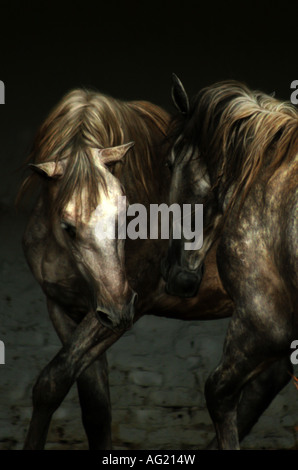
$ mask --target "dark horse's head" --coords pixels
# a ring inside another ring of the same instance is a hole
[[[192,218],[191,223],[194,235],[194,243],[189,243],[190,239],[186,238],[184,230],[180,230],[182,236],[175,238],[175,224],[179,223],[183,226],[183,216],[181,221],[173,220],[173,224],[167,256],[162,260],[161,267],[162,276],[166,282],[166,290],[169,294],[184,297],[192,297],[196,295],[201,283],[204,271],[204,259],[213,241],[212,230],[206,230],[216,210],[215,198],[211,189],[211,183],[205,163],[200,158],[197,144],[192,137],[193,133],[190,128],[193,124],[194,112],[190,107],[188,97],[180,80],[174,74],[173,78],[172,97],[175,105],[179,111],[179,115],[174,120],[171,134],[173,144],[168,156],[168,165],[172,174],[169,199],[170,204],[179,203],[183,215],[183,204],[191,204]],[[197,244],[196,235],[197,225],[195,221],[199,204],[203,204],[204,238],[204,245],[202,237]]]

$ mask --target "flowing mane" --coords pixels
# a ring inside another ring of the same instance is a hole
[[[226,194],[230,187],[235,184],[234,189],[228,208],[233,207],[241,192],[241,204],[260,172],[265,167],[272,173],[284,162],[292,160],[298,152],[298,113],[296,108],[288,102],[284,103],[264,93],[257,91],[252,91],[243,84],[235,81],[225,81],[203,89],[191,102],[189,114],[185,117],[179,117],[173,124],[174,132],[183,135],[193,148],[197,147],[208,168],[218,168],[217,178],[214,184],[214,189],[220,188],[222,194]]]
[[[89,202],[90,208],[95,205],[98,198],[98,183],[105,184],[103,177],[91,158],[91,149],[97,149],[111,147],[134,141],[135,145],[129,152],[123,163],[114,164],[112,171],[122,181],[122,175],[129,173],[130,179],[124,183],[129,186],[134,184],[134,190],[144,199],[145,194],[149,199],[159,187],[159,183],[153,175],[154,167],[162,164],[162,160],[160,148],[165,138],[168,124],[168,116],[166,112],[154,104],[143,101],[124,102],[93,91],[82,89],[76,89],[69,92],[52,111],[40,128],[35,139],[33,147],[26,163],[36,164],[51,161],[58,161],[68,157],[68,162],[66,170],[60,184],[59,192],[53,205],[53,209],[57,214],[72,195],[75,189],[80,192],[83,188],[88,188]],[[32,187],[38,183],[38,177],[32,173],[26,178],[21,187],[18,196],[18,201]]]

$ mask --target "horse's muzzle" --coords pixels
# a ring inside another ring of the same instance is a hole
[[[179,266],[174,266],[169,272],[166,281],[166,285],[165,289],[168,294],[177,296],[187,298],[193,297],[197,295],[202,279],[204,270],[204,265],[201,265],[198,271],[191,271],[184,269]]]
[[[114,331],[119,331],[126,330],[132,327],[134,319],[135,313],[135,306],[138,297],[136,293],[134,292],[129,303],[124,307],[120,313],[114,311],[110,311],[106,309],[105,310],[98,308],[96,310],[96,314],[98,319],[103,326],[110,329]]]

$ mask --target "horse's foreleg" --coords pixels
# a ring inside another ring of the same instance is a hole
[[[111,409],[109,391],[108,376],[106,356],[104,354],[83,372],[77,380],[78,390],[82,414],[82,420],[88,440],[90,450],[103,450],[112,448],[111,431]]]
[[[105,352],[100,357],[91,364],[80,376],[77,380],[77,384],[82,414],[82,420],[89,444],[89,449],[94,450],[111,449],[111,410],[108,377],[108,366]],[[63,344],[68,342],[77,325],[66,313],[61,307],[51,301],[48,301],[48,310],[55,329]]]
[[[286,357],[272,364],[252,381],[246,384],[243,389],[241,398],[238,407],[237,417],[239,441],[241,441],[250,431],[257,422],[262,414],[268,407],[279,392],[288,384],[291,379],[291,374],[293,370],[293,367],[288,357]],[[216,437],[207,447],[209,450],[219,448]]]
[[[101,326],[101,325],[92,311],[83,319],[74,332],[70,339],[54,358],[45,368],[40,375],[33,389],[33,414],[28,434],[25,443],[24,449],[43,449],[52,415],[62,402],[72,385],[87,368],[112,344],[121,336],[115,334]]]
[[[205,395],[207,407],[215,428],[218,445],[219,449],[236,450],[240,448],[239,443],[238,424],[237,409],[243,384],[242,379],[242,367],[236,357],[237,351],[237,347],[231,354],[227,353],[227,347],[226,347],[221,361],[219,365],[209,376],[205,385]],[[225,345],[229,347],[227,339]],[[229,336],[229,328],[227,333]]]
[[[293,367],[288,357],[284,357],[270,365],[267,369],[262,372],[251,382],[246,385],[243,390],[241,399],[238,408],[238,431],[240,441],[247,435],[263,413],[268,407],[279,392],[288,384],[291,379],[291,374],[293,371]]]
[[[206,383],[205,391],[208,410],[215,426],[219,447],[223,449],[239,449],[239,439],[237,425],[237,409],[240,396],[244,386],[264,370],[268,368],[270,364],[279,357],[285,356],[289,350],[286,316],[279,315],[277,311],[273,315],[273,309],[266,314],[267,325],[261,316],[263,312],[249,311],[249,305],[246,310],[237,310],[232,318],[228,329],[221,363],[209,377]]]

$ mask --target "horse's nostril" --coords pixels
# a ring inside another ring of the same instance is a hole
[[[178,273],[176,277],[176,281],[181,287],[186,289],[190,287],[191,286],[197,285],[198,281],[198,276],[195,274],[183,271],[182,271]]]
[[[102,325],[108,328],[112,328],[113,327],[113,323],[112,321],[106,313],[99,310],[97,310],[96,313],[99,320]]]
[[[175,274],[166,285],[166,292],[170,295],[174,295],[185,298],[194,297],[197,293],[203,276],[197,274],[197,273],[184,270],[176,270]]]

